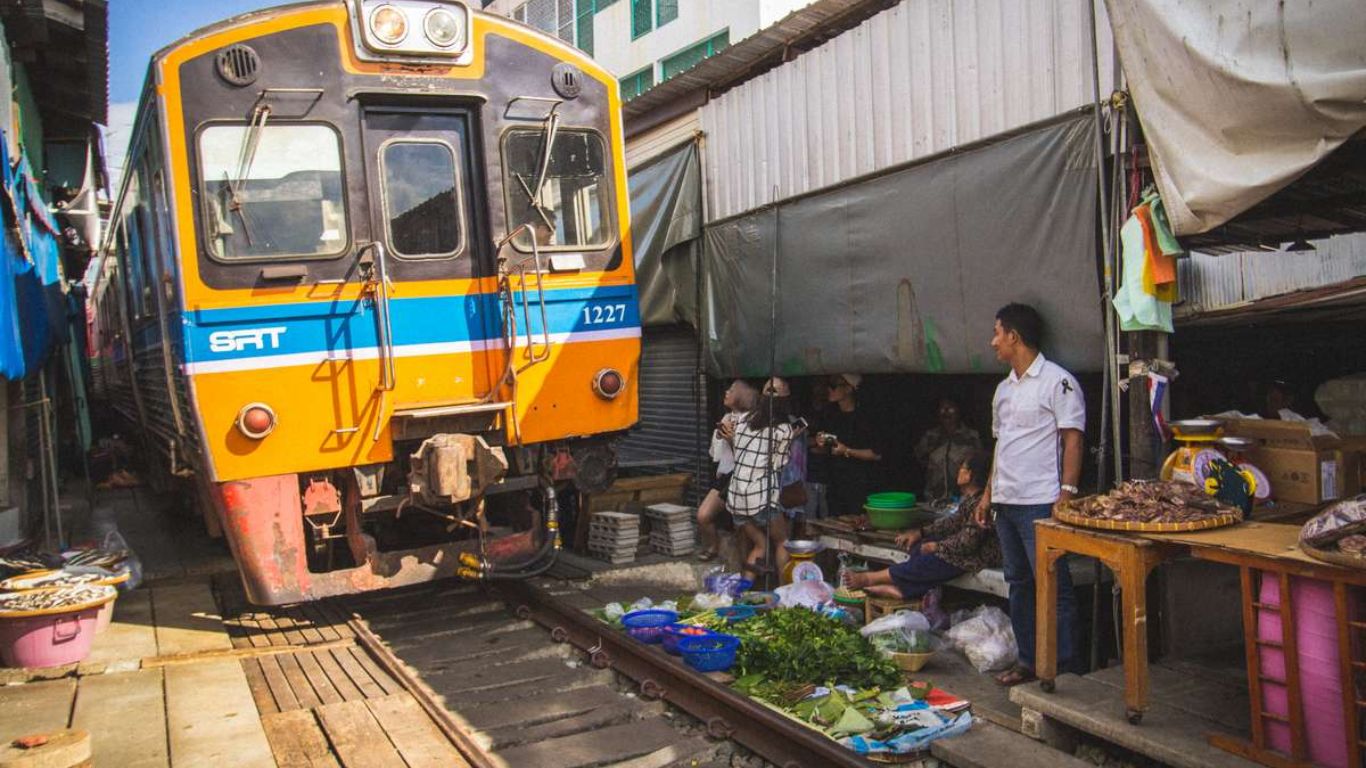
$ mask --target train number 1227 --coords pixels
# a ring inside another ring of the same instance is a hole
[[[583,308],[583,318],[585,325],[617,323],[626,319],[626,304],[621,304],[588,305]]]

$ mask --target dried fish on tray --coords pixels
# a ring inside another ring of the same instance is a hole
[[[0,618],[71,612],[100,606],[117,597],[117,591],[114,587],[105,585],[78,585],[78,586],[0,593]]]
[[[125,570],[119,571],[91,566],[69,566],[62,569],[33,572],[0,581],[0,590],[16,591],[95,584],[117,585],[128,580],[131,572]]]
[[[1061,521],[1080,526],[1118,530],[1169,532],[1204,529],[1233,524],[1244,519],[1241,510],[1218,501],[1196,486],[1178,481],[1126,481],[1109,493],[1090,496],[1067,503],[1054,515]]]
[[[13,575],[60,567],[63,561],[60,556],[52,553],[38,551],[30,548],[24,548],[0,554],[0,578],[6,578]]]
[[[114,568],[128,558],[128,551],[108,550],[93,548],[72,550],[65,553],[65,562],[70,565],[81,565]]]
[[[1337,564],[1366,569],[1366,493],[1352,498],[1337,501],[1312,518],[1302,527],[1299,538],[1300,548],[1308,554],[1318,559]]]

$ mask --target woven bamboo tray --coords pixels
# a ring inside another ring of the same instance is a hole
[[[1240,515],[1229,513],[1220,514],[1196,520],[1177,522],[1142,522],[1094,518],[1071,512],[1066,504],[1063,508],[1055,509],[1053,517],[1063,523],[1086,528],[1124,532],[1165,533],[1187,532],[1217,528],[1239,523],[1243,520]]]
[[[1302,541],[1299,544],[1300,549],[1313,558],[1336,565],[1361,569],[1366,569],[1366,557],[1358,556],[1336,551],[1322,549],[1311,546]]]

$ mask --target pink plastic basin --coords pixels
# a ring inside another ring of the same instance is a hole
[[[0,657],[7,667],[51,667],[80,662],[89,655],[96,632],[97,617],[101,606],[92,606],[70,612],[20,617],[0,617]]]
[[[98,609],[95,633],[98,634],[102,633],[111,625],[114,612],[114,608],[117,598],[115,598],[106,603]]]

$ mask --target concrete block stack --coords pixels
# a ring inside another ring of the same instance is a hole
[[[612,511],[595,512],[590,519],[588,547],[590,553],[599,559],[615,564],[634,562],[641,536],[639,515]]]
[[[650,523],[650,545],[655,552],[671,556],[679,556],[691,554],[695,550],[696,540],[695,513],[693,508],[669,503],[659,503],[645,507],[645,515]]]

